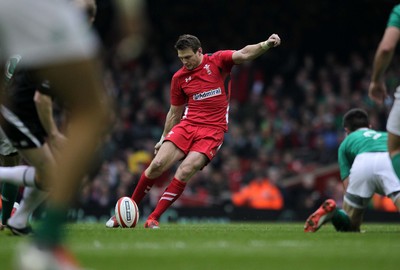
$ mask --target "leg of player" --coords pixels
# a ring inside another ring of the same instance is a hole
[[[180,197],[184,190],[186,186],[186,182],[179,180],[175,176],[171,182],[162,194],[160,199],[156,206],[155,210],[150,214],[144,225],[145,228],[150,228],[155,229],[159,228],[159,223],[158,221],[161,215]]]
[[[156,206],[155,210],[150,214],[147,220],[144,224],[145,228],[159,228],[159,224],[158,221],[162,214],[180,197],[184,190],[186,186],[187,181],[198,171],[206,165],[208,161],[206,156],[204,154],[197,152],[190,152],[187,156],[183,161],[178,168],[174,178],[163,193],[159,201]]]
[[[17,166],[11,167],[0,167],[0,181],[12,184],[19,186],[23,186],[36,187],[39,185],[36,183],[35,174],[35,168],[31,166],[21,165]]]
[[[365,208],[356,208],[352,206],[345,201],[343,203],[343,208],[348,217],[348,219],[347,219],[343,216],[337,216],[335,222],[333,221],[335,228],[339,231],[356,232],[360,232],[360,227],[363,220],[364,215],[365,211]]]
[[[386,128],[388,132],[388,140],[387,144],[390,155],[393,168],[396,174],[398,179],[400,179],[400,123],[398,120],[400,116],[400,88],[397,88],[394,94],[395,99],[388,117],[387,121]]]
[[[48,179],[47,172],[49,167],[55,164],[54,158],[47,144],[44,144],[41,148],[19,149],[20,154],[27,162],[36,167],[18,166],[10,169],[8,173],[10,178],[10,176],[15,176],[14,180],[22,181],[22,184],[26,185],[27,180],[35,186],[45,187],[49,185],[42,180]],[[29,219],[34,211],[44,200],[47,194],[48,193],[28,185],[24,191],[20,207],[11,218],[7,222],[8,227],[14,235],[28,235],[32,233],[32,229],[29,225]],[[18,172],[16,173],[12,170],[13,169]],[[23,172],[21,178],[21,172]]]
[[[393,168],[398,178],[400,179],[400,136],[394,134],[390,132],[388,132],[388,147],[392,163],[393,167]]]
[[[25,187],[22,198],[19,208],[15,211],[13,216],[8,219],[7,225],[8,227],[14,235],[23,236],[32,234],[33,230],[29,224],[29,220],[31,216],[41,203],[43,203],[46,198],[48,193],[35,188],[29,187]]]
[[[57,96],[67,104],[69,113],[68,126],[66,133],[68,140],[56,157],[58,163],[49,168],[48,180],[57,179],[57,181],[53,181],[51,185],[51,193],[49,197],[47,214],[41,223],[35,235],[35,242],[40,246],[49,249],[57,248],[62,242],[62,228],[65,221],[67,211],[71,202],[74,198],[79,186],[91,163],[96,149],[101,140],[102,136],[108,129],[110,118],[109,105],[99,74],[99,65],[92,60],[88,59],[55,66],[41,70],[42,77],[47,78],[52,82],[52,86],[57,92]],[[82,99],[82,93],[86,94]]]
[[[328,199],[311,215],[309,217],[306,221],[304,228],[304,232],[315,232],[319,230],[323,225],[330,221],[331,221],[337,232],[338,231],[351,231],[351,222],[350,218],[346,212],[342,209],[336,207],[336,203],[331,199]]]
[[[2,218],[0,226],[0,231],[7,223],[7,221],[10,217],[13,210],[16,199],[18,192],[19,187],[13,184],[3,183],[1,191],[2,208],[1,215],[2,213]],[[20,164],[20,158],[17,153],[13,153],[9,155],[0,155],[1,166],[15,166]]]
[[[33,245],[21,246],[17,262],[20,269],[30,269],[29,265],[40,262],[48,266],[53,262],[52,267],[56,263],[58,269],[78,269],[77,263],[63,246],[63,227],[68,209],[78,190],[79,185],[87,172],[94,156],[95,151],[103,136],[109,129],[109,103],[103,87],[98,63],[90,59],[83,59],[52,66],[40,70],[40,76],[49,79],[52,83],[52,88],[56,90],[57,96],[68,105],[69,116],[66,134],[68,139],[56,156],[57,162],[48,167],[47,181],[50,185],[50,192],[47,206],[47,213],[35,232]]]
[[[14,208],[14,204],[16,203],[17,194],[18,194],[19,187],[15,185],[7,183],[3,183],[1,189],[1,200],[2,204],[1,217],[0,230],[4,229],[7,223],[7,220],[10,218]]]
[[[138,205],[144,197],[150,190],[153,185],[163,173],[179,160],[180,160],[185,156],[183,152],[172,143],[166,140],[162,145],[157,154],[152,161],[148,168],[143,172],[137,185],[131,197]],[[114,215],[106,223],[106,227],[111,228],[115,228],[119,226]]]

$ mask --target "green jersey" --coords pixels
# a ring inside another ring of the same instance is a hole
[[[396,5],[392,10],[387,23],[387,27],[396,27],[400,29],[400,4],[398,5]]]
[[[362,128],[350,133],[343,141],[340,146],[338,152],[338,158],[340,170],[341,178],[343,180],[349,176],[351,167],[353,163],[356,156],[362,153],[373,152],[388,152],[387,143],[387,132],[381,132],[366,128]]]

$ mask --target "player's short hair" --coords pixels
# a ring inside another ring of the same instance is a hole
[[[174,46],[176,50],[184,50],[188,48],[190,48],[194,51],[192,52],[197,52],[200,47],[201,47],[201,43],[199,39],[195,36],[189,34],[180,35],[177,41]]]
[[[364,110],[359,108],[355,108],[350,110],[344,115],[343,120],[343,127],[348,129],[351,132],[361,128],[369,127],[369,118],[368,113]]]

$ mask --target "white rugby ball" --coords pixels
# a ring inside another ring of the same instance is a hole
[[[115,216],[118,223],[122,228],[132,228],[136,226],[138,222],[139,218],[139,213],[137,205],[131,198],[127,197],[121,197],[117,202],[117,203],[115,207]]]

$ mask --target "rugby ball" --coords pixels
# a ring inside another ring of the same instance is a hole
[[[122,228],[132,228],[136,226],[138,222],[139,218],[139,213],[137,205],[131,198],[127,197],[121,197],[117,202],[117,203],[115,207],[115,216],[118,223]]]

